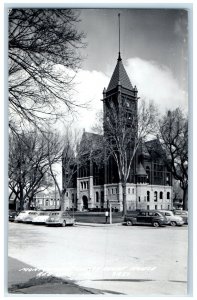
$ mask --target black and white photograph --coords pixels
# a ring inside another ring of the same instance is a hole
[[[115,296],[170,297],[188,296],[190,292],[189,283],[190,262],[189,249],[189,235],[192,201],[190,190],[188,160],[190,111],[190,58],[189,43],[192,9],[186,5],[161,8],[157,6],[100,7],[61,5],[45,6],[9,4],[5,9],[7,21],[7,72],[8,142],[7,157],[8,171],[6,204],[7,208],[6,224],[7,228],[7,281],[5,292],[8,296],[35,295]]]

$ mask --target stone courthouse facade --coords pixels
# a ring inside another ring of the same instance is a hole
[[[162,158],[162,148],[158,139],[154,139],[140,144],[131,168],[130,175],[127,181],[126,188],[127,210],[144,209],[172,209],[172,178],[171,173],[167,170]],[[123,211],[123,199],[122,186],[119,180],[116,164],[111,158],[107,161],[101,160],[99,164],[93,160],[89,159],[86,165],[76,167],[77,171],[65,195],[64,203],[64,207],[68,209],[75,209],[80,211],[84,210],[101,209],[105,209],[111,204],[112,208],[118,211]],[[119,53],[117,63],[107,89],[103,90],[103,118],[106,118],[107,100],[115,101],[120,97],[125,101],[128,108],[128,117],[133,114],[137,114],[138,94],[137,88],[132,86],[123,64]],[[103,136],[96,134],[84,131],[81,143],[86,143],[87,140],[92,142],[96,150],[96,145],[98,145]]]

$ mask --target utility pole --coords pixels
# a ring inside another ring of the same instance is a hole
[[[112,224],[112,209],[111,204],[109,204],[110,212],[110,224]]]
[[[54,175],[55,177],[55,210],[57,208],[57,204],[56,193],[56,175]]]

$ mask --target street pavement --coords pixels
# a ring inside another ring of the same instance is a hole
[[[188,233],[187,226],[179,227],[172,227],[156,228],[145,226],[133,226],[131,227],[116,225],[91,226],[80,224],[73,227],[54,227],[38,226],[27,224],[9,223],[9,234],[8,255],[11,257],[45,272],[43,277],[50,277],[60,278],[68,282],[69,280],[82,287],[90,289],[88,293],[95,289],[94,293],[99,293],[99,290],[107,294],[118,293],[135,296],[156,296],[171,295],[182,296],[187,294],[187,255]],[[12,268],[12,261],[9,261],[8,269]],[[25,269],[19,272],[28,272]],[[14,274],[17,278],[17,269]],[[11,277],[7,279],[11,281]],[[45,293],[44,289],[41,293]]]
[[[34,267],[26,264],[14,258],[8,257],[8,288],[7,290],[8,294],[78,294],[76,295],[83,294],[103,294],[103,291],[81,287],[70,280],[63,280],[62,278],[58,278],[50,275],[41,270]]]

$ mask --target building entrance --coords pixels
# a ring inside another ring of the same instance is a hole
[[[86,210],[88,209],[88,200],[87,196],[84,195],[82,198],[83,202],[83,209]]]

